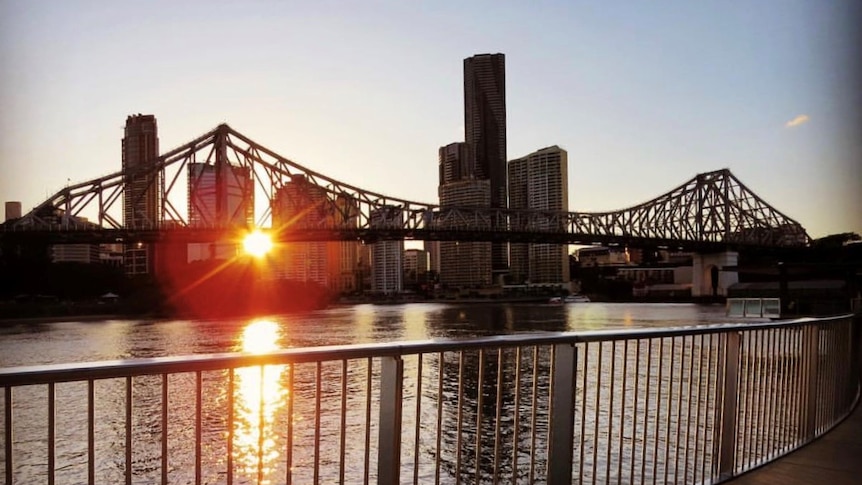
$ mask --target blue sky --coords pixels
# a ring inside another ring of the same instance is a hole
[[[122,127],[128,113],[156,114],[162,152],[179,145],[224,122],[288,158],[345,182],[393,196],[436,203],[437,148],[463,138],[462,59],[476,53],[501,52],[507,55],[508,154],[510,159],[556,143],[569,151],[570,211],[614,210],[644,202],[703,172],[727,167],[765,200],[804,225],[814,237],[845,231],[862,232],[862,138],[860,131],[859,51],[852,33],[860,10],[853,1],[667,2],[465,2],[205,2],[32,1],[0,0],[0,200],[21,200],[26,211],[63,186],[118,170]]]

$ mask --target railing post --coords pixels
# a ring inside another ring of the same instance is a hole
[[[400,356],[386,356],[381,358],[380,391],[378,461],[378,483],[385,484],[398,484],[400,476],[401,432],[402,416],[403,368],[403,361]]]
[[[725,342],[724,366],[718,370],[723,373],[721,396],[721,408],[720,435],[718,439],[718,477],[719,481],[732,477],[735,473],[735,466],[737,429],[738,377],[739,366],[740,332],[727,332]]]
[[[550,411],[548,467],[548,485],[572,484],[572,474],[575,392],[574,385],[576,374],[577,350],[573,343],[555,345],[553,349],[554,353],[552,383],[551,407]]]
[[[803,421],[800,426],[803,431],[802,439],[803,443],[811,439],[815,436],[817,421],[817,407],[818,397],[817,392],[818,376],[819,346],[819,329],[817,325],[812,325],[805,329],[803,345],[804,371],[805,397],[804,404],[805,408],[805,412],[801,414]]]

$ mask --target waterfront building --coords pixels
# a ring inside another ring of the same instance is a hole
[[[371,244],[371,291],[386,294],[400,293],[403,289],[403,267],[402,258],[404,250],[404,243],[402,239],[395,241],[379,241]],[[400,207],[388,206],[373,210],[370,214],[370,227],[375,229],[396,228],[401,228],[403,223],[403,211]]]
[[[568,188],[567,151],[555,145],[538,150],[524,157],[508,161],[509,207],[512,209],[563,212],[568,212]],[[566,245],[513,243],[510,247],[510,275],[513,283],[564,283],[569,281],[569,265]],[[559,220],[556,227],[550,227],[550,222],[540,229],[549,230],[565,231],[564,220]]]
[[[250,167],[233,166],[224,162],[221,166],[202,163],[189,163],[188,168],[188,210],[190,227],[244,228],[253,226],[254,198],[253,194],[254,184]],[[188,245],[188,261],[233,258],[238,252],[237,243],[194,243]]]
[[[627,248],[623,247],[613,247],[591,246],[581,248],[576,251],[576,257],[582,267],[609,266],[625,266],[631,263],[630,257]]]
[[[507,143],[505,55],[497,52],[496,54],[480,54],[464,59],[464,113],[465,141],[470,153],[469,161],[472,165],[474,178],[490,181],[490,208],[506,208],[508,202],[506,177]],[[508,270],[508,252],[506,243],[493,243],[492,248],[492,268],[495,275],[505,274]]]
[[[452,287],[462,288],[471,287],[484,287],[492,284],[492,242],[483,242],[439,241],[439,258],[440,264],[439,279],[440,283]],[[440,202],[441,210],[450,207],[488,207],[491,195],[489,180],[466,179],[439,186],[438,191]]]
[[[330,289],[339,293],[350,293],[360,290],[361,270],[360,265],[361,241],[334,241],[326,243],[329,247],[328,261]],[[359,206],[357,201],[349,195],[343,194],[336,198],[335,203],[338,221],[344,228],[356,228],[359,224]]]
[[[4,222],[13,219],[17,219],[22,217],[22,205],[20,201],[5,201],[5,217]]]
[[[81,263],[88,264],[101,262],[100,255],[100,248],[98,244],[58,244],[51,246],[51,251],[52,261],[56,263],[67,262]]]
[[[420,249],[405,249],[403,257],[404,284],[416,285],[427,281],[427,275],[430,269],[429,262],[429,255],[427,251]]]
[[[123,190],[123,216],[124,226],[128,228],[144,228],[153,227],[158,224],[161,173],[156,170],[146,170],[156,164],[159,152],[156,116],[138,114],[127,117],[122,145],[122,170],[126,174]],[[124,265],[126,274],[135,275],[153,273],[154,267],[154,247],[150,244],[130,244],[124,248]],[[137,173],[142,170],[146,173]]]

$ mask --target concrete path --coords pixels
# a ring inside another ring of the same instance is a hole
[[[859,405],[849,417],[837,427],[822,437],[806,446],[778,460],[728,482],[735,485],[797,484],[862,485],[862,405]]]

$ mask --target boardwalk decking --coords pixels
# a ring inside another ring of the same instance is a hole
[[[757,485],[778,484],[787,485],[802,484],[855,485],[862,484],[862,406],[857,406],[853,413],[836,428],[819,439],[779,460],[728,482],[734,485]]]

